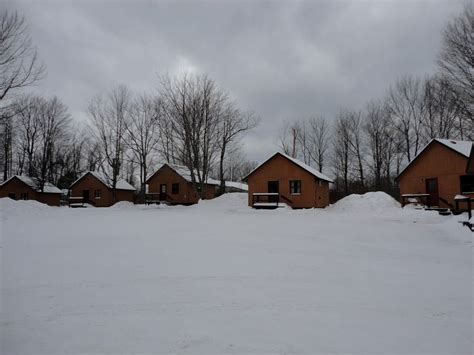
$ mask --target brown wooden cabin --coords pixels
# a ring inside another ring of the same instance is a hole
[[[59,206],[62,191],[54,185],[50,183],[45,183],[42,192],[40,189],[36,179],[31,177],[21,175],[17,175],[11,177],[0,185],[0,197],[9,197],[14,200],[35,200],[51,206]]]
[[[397,179],[399,183],[402,200],[404,196],[427,194],[426,202],[428,206],[444,208],[454,208],[456,195],[463,195],[469,197],[474,197],[474,177],[473,172],[467,172],[469,158],[472,148],[473,143],[469,141],[462,141],[443,139],[432,139],[420,152],[405,168],[399,175]]]
[[[293,208],[323,208],[329,205],[329,183],[334,181],[315,169],[304,163],[283,153],[277,152],[261,164],[243,179],[248,185],[248,205],[257,208],[274,208],[284,203]]]
[[[105,175],[98,172],[88,171],[81,176],[81,177],[71,184],[70,189],[70,197],[73,199],[81,199],[83,203],[90,204],[96,207],[108,207],[117,202],[123,201],[134,202],[135,188],[124,180],[118,180],[116,184],[116,197],[114,200],[112,185],[108,178]]]
[[[165,163],[146,180],[148,187],[148,195],[153,201],[174,205],[178,204],[185,205],[191,205],[197,203],[199,200],[199,196],[193,186],[189,169],[184,166],[167,163]],[[211,199],[216,197],[219,182],[209,177],[205,186],[205,199]]]

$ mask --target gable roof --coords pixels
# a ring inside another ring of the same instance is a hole
[[[419,158],[427,149],[430,146],[434,143],[438,143],[453,151],[458,154],[459,154],[466,158],[469,158],[473,144],[474,143],[470,141],[466,141],[447,139],[442,139],[434,138],[427,144],[421,150],[405,167],[398,175],[397,179],[411,166],[413,162]]]
[[[112,181],[105,174],[95,171],[88,171],[83,174],[75,181],[72,183],[70,187],[74,185],[87,175],[90,174],[95,178],[104,184],[107,188],[112,188]],[[116,182],[116,189],[119,190],[124,190],[135,191],[136,189],[126,181],[122,179],[121,179]]]
[[[38,179],[31,177],[23,175],[14,175],[2,183],[1,186],[5,185],[7,183],[11,180],[15,178],[19,179],[21,181],[28,186],[37,192],[50,193],[58,194],[62,194],[62,191],[54,185],[48,182],[45,183],[43,187],[43,191],[41,191],[39,187],[40,185],[38,181]]]
[[[330,182],[334,182],[333,180],[317,170],[310,166],[304,163],[299,160],[288,155],[280,152],[277,152],[260,164],[254,169],[245,177],[241,180],[247,180],[248,177],[277,155],[279,155],[285,158],[294,164],[298,166],[306,171],[318,179]]]
[[[174,164],[168,163],[164,163],[164,164],[147,178],[146,182],[147,182],[161,169],[165,166],[167,166],[177,173],[179,175],[188,182],[192,182],[191,175],[189,168],[185,166]],[[220,181],[213,179],[208,177],[206,183],[206,184],[213,185],[220,185]],[[197,175],[197,171],[195,169],[194,173],[196,177]]]

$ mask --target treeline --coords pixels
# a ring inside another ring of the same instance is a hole
[[[463,12],[449,21],[443,33],[442,47],[438,57],[438,71],[433,75],[423,78],[406,76],[398,80],[388,88],[384,98],[370,101],[363,110],[344,109],[332,120],[317,116],[290,123],[286,122],[282,128],[279,140],[280,147],[288,154],[293,155],[323,171],[329,172],[336,177],[336,189],[343,195],[354,191],[381,190],[389,191],[396,186],[395,179],[403,167],[415,157],[431,138],[474,140],[474,37],[474,5],[470,3],[465,5]]]
[[[160,79],[160,93],[155,95],[146,94],[138,95],[132,92],[125,86],[118,86],[103,94],[95,96],[90,102],[88,109],[89,123],[82,126],[73,120],[66,107],[58,98],[45,98],[33,95],[25,95],[15,99],[10,106],[11,113],[1,121],[4,128],[3,151],[3,178],[18,174],[25,174],[36,178],[42,186],[48,180],[65,189],[86,170],[100,171],[106,175],[114,189],[118,180],[124,178],[145,193],[145,180],[160,161],[188,166],[197,191],[204,191],[203,185],[211,175],[223,181],[230,178],[240,179],[253,166],[244,160],[233,159],[239,152],[239,141],[244,133],[257,125],[258,121],[252,113],[242,111],[208,76],[191,76],[173,77],[165,76]]]

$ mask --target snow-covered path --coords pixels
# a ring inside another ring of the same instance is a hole
[[[245,196],[236,194],[190,207],[154,207],[123,206],[105,209],[40,208],[31,203],[0,200],[2,242],[1,337],[2,354],[73,353],[299,353],[471,353],[473,344],[472,305],[472,234],[457,224],[458,217],[441,217],[434,213],[399,209],[350,211],[336,206],[323,210],[303,210],[254,211],[245,207]]]

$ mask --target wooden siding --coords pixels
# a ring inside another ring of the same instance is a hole
[[[101,181],[94,176],[92,174],[88,173],[73,185],[71,187],[71,197],[83,197],[83,191],[89,191],[89,203],[97,207],[108,207],[112,205],[117,202],[123,201],[134,202],[134,191],[126,190],[116,190],[116,199],[114,202],[113,190],[106,185]],[[95,190],[101,190],[101,198],[95,198]]]
[[[180,204],[189,205],[197,203],[199,200],[199,196],[195,191],[192,184],[184,179],[184,178],[167,165],[163,165],[160,169],[151,176],[147,181],[149,193],[159,193],[161,184],[166,184],[167,194],[170,198],[168,202],[172,204]],[[216,195],[216,185],[205,185],[205,199],[213,199]],[[179,194],[172,194],[172,184],[179,184]]]
[[[16,177],[14,177],[0,187],[0,197],[9,197],[9,194],[15,194],[15,200],[20,200],[21,193],[27,193],[28,195],[27,200],[35,200],[39,202],[44,203],[51,206],[60,206],[60,194],[44,193],[38,192],[22,181]]]
[[[438,178],[438,196],[454,206],[454,196],[461,193],[460,180],[460,175],[466,175],[467,158],[438,142],[434,141],[422,154],[418,156],[402,174],[398,178],[400,189],[400,194],[413,194],[426,193],[426,179],[434,178]],[[440,207],[450,207],[440,199]]]
[[[268,192],[268,181],[279,181],[279,193],[285,197],[292,201],[291,207],[296,208],[325,208],[329,203],[329,182],[318,179],[307,171],[284,157],[280,155],[277,154],[247,177],[248,189],[248,203],[251,207],[253,193],[264,193]],[[290,194],[290,180],[301,180],[301,194]]]

